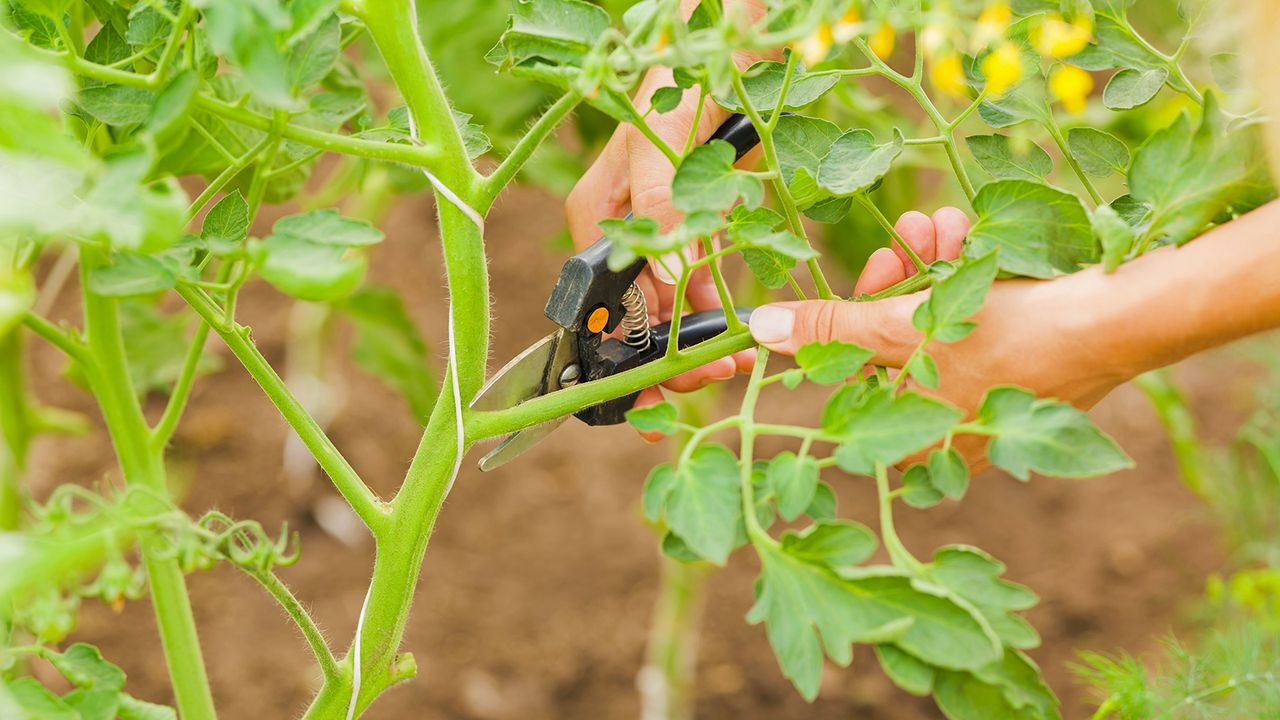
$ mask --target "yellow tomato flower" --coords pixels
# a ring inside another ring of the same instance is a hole
[[[856,6],[852,5],[848,9],[836,24],[833,30],[833,36],[835,41],[841,43],[847,43],[857,37],[861,20],[861,18]]]
[[[660,51],[666,48],[669,43],[669,31],[664,30],[660,35],[655,44],[654,49],[656,51]]]
[[[947,94],[959,97],[965,97],[967,93],[962,59],[959,53],[952,51],[931,64],[930,71],[930,79],[935,88]]]
[[[880,59],[887,60],[893,53],[895,47],[896,37],[896,33],[893,27],[887,21],[882,23],[875,33],[869,38],[869,47]]]
[[[1049,81],[1049,88],[1053,97],[1060,101],[1069,113],[1080,114],[1085,111],[1088,99],[1094,88],[1094,80],[1091,74],[1080,68],[1070,65],[1061,65],[1053,71]]]
[[[1090,20],[1083,15],[1068,23],[1060,14],[1053,14],[1048,16],[1031,30],[1030,36],[1034,47],[1043,55],[1055,58],[1068,58],[1084,50],[1092,39],[1093,31]]]
[[[815,31],[805,38],[792,44],[792,49],[800,54],[801,58],[807,66],[813,66],[825,61],[833,45],[833,36],[831,26],[824,22]]]
[[[919,42],[924,51],[926,57],[933,57],[942,46],[946,39],[946,31],[941,25],[929,25],[922,30],[919,37]]]
[[[986,45],[1003,36],[1011,23],[1013,15],[1010,5],[1004,0],[997,0],[988,4],[978,18],[975,45]]]
[[[1023,73],[1023,65],[1022,56],[1018,46],[1010,42],[1006,42],[984,58],[981,64],[981,69],[987,80],[986,91],[992,97],[1002,96],[1021,80]]]

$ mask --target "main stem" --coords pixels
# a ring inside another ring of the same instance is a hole
[[[0,532],[17,529],[20,521],[22,497],[21,481],[31,440],[30,415],[23,375],[22,336],[19,328],[13,328],[4,337],[0,337],[0,433],[3,441],[0,445]]]
[[[89,374],[91,387],[101,409],[127,484],[145,487],[162,497],[169,497],[162,452],[150,446],[150,432],[129,373],[116,300],[84,291],[83,296],[85,327],[89,349],[97,364]],[[158,537],[144,536],[141,543],[156,620],[180,716],[185,720],[212,720],[216,715],[184,577],[176,559],[165,556],[165,541]],[[108,262],[102,251],[85,247],[81,251],[82,287],[88,288],[87,275]]]

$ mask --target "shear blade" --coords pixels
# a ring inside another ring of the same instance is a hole
[[[547,336],[515,357],[493,376],[471,403],[472,408],[485,411],[500,411],[510,409],[523,402],[559,389],[561,376],[565,369],[576,362],[576,346],[572,335],[562,329]],[[491,470],[516,457],[540,441],[567,419],[567,415],[512,433],[502,438],[499,445],[481,459],[480,468],[485,471]]]

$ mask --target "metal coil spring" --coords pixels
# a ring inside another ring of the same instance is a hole
[[[622,297],[621,302],[624,309],[624,315],[620,325],[623,332],[623,342],[629,346],[642,350],[649,347],[651,336],[646,300],[642,292],[636,284],[632,283]]]

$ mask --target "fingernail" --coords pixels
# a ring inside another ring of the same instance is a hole
[[[755,310],[752,314],[749,322],[750,330],[755,340],[763,344],[779,343],[788,340],[791,336],[794,325],[795,315],[794,311],[786,308],[774,306],[763,306]]]
[[[678,253],[670,253],[661,257],[661,261],[655,260],[651,260],[650,264],[657,279],[662,282],[669,285],[676,285],[676,280],[666,269],[667,267],[674,268],[678,268],[682,266],[681,255]]]

